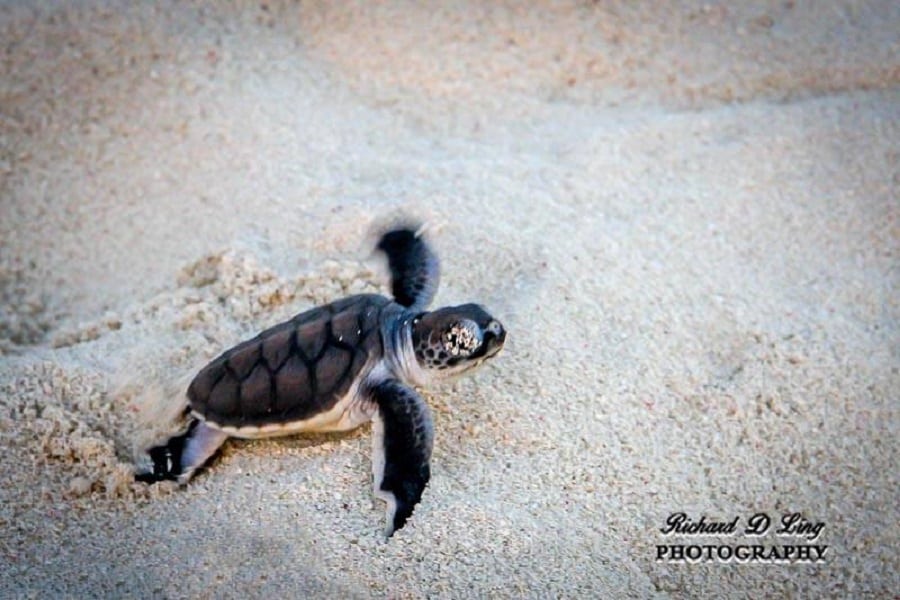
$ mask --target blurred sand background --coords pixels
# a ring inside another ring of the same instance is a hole
[[[2,2],[0,21],[0,597],[467,597],[891,596],[900,588],[898,460],[900,365],[900,4],[894,1],[550,2],[262,2]],[[384,506],[371,495],[369,427],[348,436],[231,443],[213,468],[184,489],[131,484],[133,445],[143,434],[134,406],[146,396],[177,401],[179,380],[232,344],[300,310],[356,291],[385,290],[384,269],[371,254],[371,228],[400,212],[426,219],[445,268],[437,305],[479,300],[506,323],[511,335],[505,353],[474,376],[425,391],[438,428],[431,483],[411,522],[386,544],[380,537]],[[720,519],[797,511],[827,525],[819,541],[830,546],[827,563],[813,566],[674,565],[654,562],[664,519],[675,510]]]

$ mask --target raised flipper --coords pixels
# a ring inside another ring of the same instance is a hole
[[[372,390],[372,395],[378,406],[378,412],[374,419],[373,438],[373,467],[375,495],[387,502],[385,535],[389,536],[404,525],[421,498],[424,489],[430,478],[430,460],[434,437],[433,424],[429,408],[415,391],[396,380],[389,380],[380,384]]]
[[[392,281],[392,293],[397,303],[415,310],[424,310],[431,302],[437,290],[440,276],[440,267],[438,258],[430,248],[421,234],[421,228],[405,227],[389,231],[382,235],[376,247],[387,255]]]
[[[171,438],[163,444],[149,448],[148,453],[152,461],[152,470],[135,476],[136,481],[151,483],[166,480],[172,480],[185,483],[189,480],[196,470],[200,468],[212,457],[227,438],[227,434],[196,419],[192,418],[186,431]]]

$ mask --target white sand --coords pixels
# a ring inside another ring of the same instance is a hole
[[[0,8],[0,547],[0,597],[452,596],[457,597],[835,596],[892,595],[900,588],[898,481],[900,410],[900,170],[900,6],[895,1],[708,3],[699,2],[554,4],[444,3],[444,9],[397,3],[246,3],[226,8],[214,3],[4,3]],[[230,444],[212,469],[182,490],[131,484],[132,446],[143,435],[132,406],[139,397],[178,399],[179,381],[223,349],[294,312],[353,291],[384,289],[383,272],[371,256],[371,227],[401,210],[428,220],[445,268],[438,304],[479,300],[511,330],[506,353],[475,376],[427,391],[438,431],[430,485],[412,521],[387,544],[379,538],[384,506],[371,495],[368,427],[349,436]],[[655,546],[673,541],[658,532],[668,514],[679,510],[708,519],[796,511],[826,524],[827,563],[813,566],[657,564]]]

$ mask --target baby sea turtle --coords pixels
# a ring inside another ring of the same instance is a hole
[[[406,523],[430,478],[433,426],[430,410],[413,387],[472,369],[500,352],[507,334],[501,324],[476,303],[427,311],[439,283],[439,261],[424,239],[413,228],[405,227],[385,232],[376,247],[386,254],[391,274],[393,300],[376,294],[355,295],[302,313],[224,352],[200,371],[188,387],[187,430],[148,450],[153,469],[135,476],[141,482],[172,480],[184,483],[215,454],[228,437],[261,438],[305,432],[347,431],[374,419],[373,467],[375,495],[387,501],[387,536]]]

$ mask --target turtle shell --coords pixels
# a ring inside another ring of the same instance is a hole
[[[219,427],[238,428],[288,424],[308,419],[331,409],[350,389],[366,365],[381,357],[383,350],[380,328],[382,311],[392,301],[379,295],[357,295],[309,310],[264,331],[257,336],[230,349],[212,361],[197,374],[187,390],[191,411]]]

